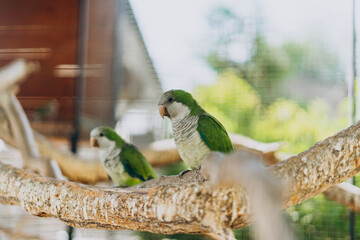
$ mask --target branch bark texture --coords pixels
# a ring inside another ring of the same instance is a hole
[[[55,217],[75,227],[107,229],[129,229],[171,234],[176,233],[214,233],[226,238],[229,228],[238,228],[248,225],[251,220],[251,210],[249,206],[248,195],[242,188],[223,186],[214,188],[200,176],[201,172],[195,170],[183,176],[183,182],[179,183],[180,176],[172,176],[170,181],[165,177],[147,182],[134,189],[107,189],[89,186],[41,177],[35,174],[6,165],[0,164],[0,201],[4,204],[13,204],[22,206],[30,214],[40,216]],[[360,154],[359,150],[360,122],[325,140],[316,144],[307,151],[267,168],[275,175],[286,183],[287,187],[281,204],[283,208],[299,203],[355,175],[360,170],[359,161]]]
[[[209,185],[202,186],[196,183],[185,185],[160,186],[155,188],[131,190],[121,189],[106,189],[46,178],[24,170],[17,169],[8,165],[0,164],[0,202],[4,204],[20,205],[28,212],[33,215],[48,217],[56,217],[66,223],[75,227],[106,229],[129,229],[155,232],[160,233],[178,233],[182,232],[195,233],[223,233],[224,229],[228,229],[225,224],[232,220],[233,215],[225,215],[221,217],[216,213],[227,212],[228,208],[233,209],[232,200],[235,195],[230,187],[213,191]],[[209,213],[207,208],[215,210]]]
[[[357,123],[331,137],[317,143],[308,150],[270,167],[268,169],[285,182],[288,184],[288,191],[284,199],[284,208],[301,202],[327,189],[340,183],[357,174],[360,170],[360,164],[359,160],[360,156],[359,142],[360,136],[360,122]]]

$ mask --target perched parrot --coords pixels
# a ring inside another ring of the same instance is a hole
[[[183,159],[190,169],[194,169],[199,166],[206,155],[212,151],[217,151],[227,153],[235,150],[229,137],[223,125],[216,119],[205,111],[196,101],[191,94],[183,90],[171,90],[162,94],[158,102],[159,108],[159,112],[162,117],[166,116],[171,120],[174,138],[177,148],[182,159]]]
[[[119,136],[112,128],[101,126],[92,130],[90,134],[90,143],[92,147],[99,147],[100,159],[106,171],[113,182],[119,186],[131,186],[157,177],[153,169],[139,150],[133,145],[128,143]]]

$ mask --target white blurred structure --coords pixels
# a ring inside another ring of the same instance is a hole
[[[122,79],[120,88],[119,97],[116,109],[116,116],[117,122],[115,127],[117,131],[124,139],[137,145],[145,145],[155,140],[166,137],[166,128],[162,127],[164,123],[158,114],[157,105],[157,101],[162,92],[161,85],[159,79],[149,55],[132,10],[127,0],[123,0],[123,11],[121,15],[121,19],[119,29],[122,36]]]

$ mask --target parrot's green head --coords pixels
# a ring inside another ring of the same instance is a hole
[[[90,145],[93,147],[99,147],[99,149],[105,149],[111,147],[117,146],[118,147],[122,147],[122,146],[125,142],[115,131],[115,130],[109,127],[104,126],[100,126],[100,127],[95,128],[91,131],[90,136]]]
[[[191,116],[195,116],[200,114],[203,110],[192,96],[191,94],[183,90],[169,90],[161,95],[158,103],[159,107],[159,112],[162,117],[166,116],[172,120],[178,119],[179,120],[190,114]]]

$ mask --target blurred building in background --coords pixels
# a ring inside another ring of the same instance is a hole
[[[120,88],[120,96],[115,113],[116,125],[116,129],[121,135],[125,139],[132,142],[138,146],[142,146],[148,144],[156,139],[167,137],[163,127],[160,127],[164,124],[158,114],[157,101],[162,92],[162,88],[159,79],[147,50],[133,12],[127,0],[123,0],[122,8],[123,10],[120,15],[120,23],[119,27],[122,45],[122,57],[121,57],[123,81]]]
[[[150,115],[150,111],[156,108],[156,101],[162,91],[158,78],[151,61],[129,4],[127,0],[110,0],[106,1],[96,0],[87,1],[83,0],[78,1],[66,0],[60,2],[43,0],[28,1],[14,0],[0,0],[0,67],[17,58],[23,58],[39,62],[41,69],[38,73],[34,74],[22,84],[18,96],[34,128],[45,135],[77,139],[79,135],[87,139],[89,130],[99,125],[115,126],[116,121],[120,119],[120,128],[123,116],[140,112],[142,117]],[[153,136],[149,129],[153,129],[151,124],[141,133]],[[142,123],[142,127],[153,122],[147,121]]]

